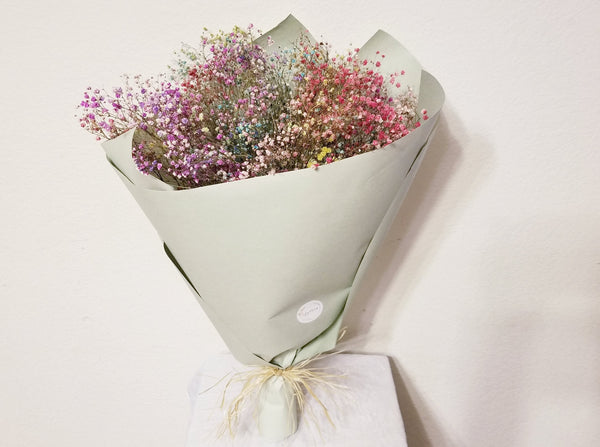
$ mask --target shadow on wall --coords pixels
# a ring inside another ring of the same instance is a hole
[[[471,296],[478,299],[459,303],[468,313],[461,315],[448,364],[436,370],[452,373],[448,378],[445,411],[460,410],[441,418],[435,401],[426,399],[429,390],[416,388],[406,370],[413,371],[396,350],[391,362],[398,400],[403,416],[409,447],[524,446],[599,446],[600,431],[597,423],[600,409],[597,377],[600,370],[600,356],[597,349],[600,332],[600,311],[596,297],[598,284],[597,239],[575,235],[573,229],[596,234],[598,215],[571,215],[558,205],[554,210],[540,207],[518,215],[498,212],[479,250],[481,260],[473,264]],[[370,337],[362,334],[392,334],[403,304],[411,291],[411,284],[394,284],[394,297],[387,291],[400,269],[411,268],[408,277],[418,277],[430,252],[433,258],[439,241],[434,239],[416,243],[455,171],[461,169],[460,187],[450,191],[454,198],[467,202],[477,190],[486,171],[479,170],[480,158],[494,156],[486,140],[472,136],[462,139],[451,115],[452,127],[443,119],[437,137],[387,238],[388,246],[382,249],[353,304],[347,323],[352,332],[361,335],[355,348],[360,349]],[[453,225],[461,211],[459,206],[444,213],[444,225],[439,228],[441,239],[446,227]],[[469,160],[461,160],[461,146],[457,140],[468,142]],[[519,192],[531,195],[531,208],[536,206],[536,194],[545,194],[544,189]],[[412,248],[427,250],[408,262]],[[417,334],[409,349],[418,349],[419,338]],[[371,327],[376,315],[379,325]],[[379,315],[385,300],[385,314]],[[450,433],[452,426],[461,432]]]
[[[475,158],[492,156],[491,150],[484,140],[475,136],[463,137],[466,133],[460,121],[450,107],[446,106],[440,120],[435,138],[388,234],[364,279],[343,323],[349,328],[346,341],[341,343],[352,350],[363,351],[369,340],[378,335],[392,334],[397,320],[393,317],[401,311],[404,296],[410,293],[411,284],[396,285],[394,296],[389,296],[387,292],[393,280],[404,267],[405,263],[437,204],[444,194],[452,179],[463,163],[461,142],[470,140],[470,148],[478,152]],[[396,360],[392,358],[391,362],[398,400],[404,420],[409,447],[457,447],[461,445],[450,439],[449,433],[444,433],[432,412],[421,398],[419,391],[414,389]],[[445,232],[460,215],[460,207],[445,211],[444,225],[436,236],[425,244],[425,253],[421,253],[418,261],[410,263],[410,277],[421,277],[420,270],[426,268],[425,261],[430,253],[434,258],[436,249]],[[461,177],[461,186],[452,191],[453,195],[462,201],[469,196],[476,193],[476,185],[482,174],[476,165],[470,175]],[[378,312],[385,311],[385,318],[379,317],[377,328],[372,326]]]
[[[377,310],[377,303],[367,302],[375,297],[379,300],[384,295],[392,280],[402,266],[421,230],[445,187],[450,181],[461,161],[462,153],[460,142],[453,136],[448,123],[447,109],[442,117],[433,143],[400,210],[399,215],[390,231],[388,249],[384,249],[379,257],[379,269],[384,273],[378,278],[374,275],[364,282],[366,293],[362,294],[365,309],[362,313],[359,323],[361,331],[370,329],[364,326],[372,321]],[[398,400],[404,422],[408,447],[458,447],[442,429],[431,409],[422,399],[402,370],[398,361],[391,356],[390,363]],[[434,251],[437,243],[432,241],[429,250]],[[403,241],[401,248],[398,242]],[[444,440],[443,446],[439,443]]]
[[[386,237],[380,246],[379,251],[365,275],[352,304],[345,317],[344,323],[348,328],[348,339],[352,338],[351,343],[352,349],[361,349],[372,327],[373,321],[380,307],[387,290],[394,278],[401,269],[412,248],[441,194],[461,162],[461,150],[459,141],[451,135],[456,128],[453,118],[452,132],[447,119],[448,112],[446,109],[440,118],[435,137],[408,193]],[[438,242],[434,240],[428,243],[428,251],[434,252]],[[389,333],[387,327],[377,327],[376,332],[382,334]],[[402,300],[391,303],[394,310]],[[393,319],[388,318],[389,324],[394,325]],[[403,286],[403,292],[407,292],[407,287]],[[394,315],[396,311],[392,310],[389,314]],[[387,310],[391,310],[388,303]]]
[[[372,328],[372,323],[387,289],[408,255],[413,243],[439,197],[439,193],[449,181],[460,160],[461,154],[459,143],[452,136],[445,114],[442,114],[435,137],[415,179],[385,240],[365,277],[343,323],[350,329],[347,341],[353,349],[362,350]],[[434,447],[431,441],[445,438],[428,408],[420,399],[418,394],[402,374],[397,362],[390,358],[398,400],[404,421],[408,447]],[[374,328],[379,334],[386,329]],[[436,242],[431,242],[432,251]],[[403,240],[402,246],[397,242]]]
[[[458,447],[460,445],[448,440],[448,435],[443,432],[431,410],[414,389],[393,358],[389,358],[399,404],[405,428],[408,447]],[[443,438],[444,444],[439,443]]]

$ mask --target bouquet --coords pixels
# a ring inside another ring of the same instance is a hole
[[[204,34],[199,47],[183,46],[168,74],[148,78],[126,76],[124,85],[109,92],[88,88],[80,105],[80,125],[102,139],[107,158],[158,232],[166,251],[237,360],[245,364],[262,366],[267,373],[258,375],[259,429],[267,438],[282,439],[297,430],[298,400],[307,382],[297,381],[297,370],[316,356],[335,347],[345,313],[360,280],[395,215],[428,147],[444,99],[441,87],[397,41],[380,30],[361,48],[334,55],[328,44],[316,41],[292,15],[274,29],[255,38],[252,28]]]

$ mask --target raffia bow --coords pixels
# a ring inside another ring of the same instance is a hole
[[[293,398],[298,406],[299,414],[302,415],[307,408],[310,412],[311,418],[318,428],[317,419],[312,409],[307,404],[310,395],[322,410],[329,423],[335,428],[334,423],[327,407],[317,394],[316,388],[328,389],[329,391],[347,389],[344,385],[337,382],[346,375],[329,372],[331,368],[309,368],[309,365],[318,360],[341,353],[341,350],[325,354],[321,354],[285,368],[273,366],[254,366],[250,370],[236,373],[228,380],[223,392],[221,402],[221,408],[226,409],[224,423],[219,435],[222,436],[227,430],[233,438],[240,420],[241,413],[257,395],[261,388],[272,378],[279,377],[285,381],[291,388]],[[242,388],[238,395],[228,404],[226,404],[226,395],[231,386],[238,383],[242,383]],[[345,335],[345,327],[341,332],[338,341]]]

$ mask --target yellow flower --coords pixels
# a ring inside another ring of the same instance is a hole
[[[317,155],[317,159],[318,161],[322,161],[328,154],[332,152],[332,149],[331,149],[327,147],[323,147],[321,150],[321,152]]]

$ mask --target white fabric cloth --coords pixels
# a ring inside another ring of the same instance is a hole
[[[220,406],[222,397],[231,373],[244,371],[249,368],[240,364],[228,353],[207,360],[205,364],[192,380],[189,388],[192,410],[186,447],[308,447],[312,446],[327,447],[407,447],[403,422],[397,400],[388,357],[379,355],[337,354],[313,362],[310,367],[327,368],[327,373],[345,375],[335,381],[346,388],[334,392],[325,388],[316,388],[318,395],[327,408],[335,426],[330,424],[320,406],[311,396],[307,396],[307,409],[301,417],[298,430],[295,434],[280,442],[268,442],[259,436],[252,408],[243,413],[235,437],[231,438],[227,432],[219,438],[218,433],[224,420],[224,411]],[[230,401],[240,389],[241,384],[233,384],[228,387],[226,402]]]

